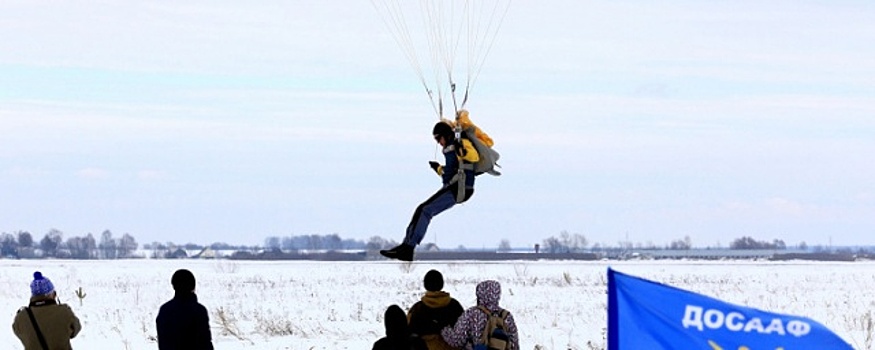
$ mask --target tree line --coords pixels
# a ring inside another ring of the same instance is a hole
[[[99,236],[99,240],[91,233],[80,236],[72,236],[65,239],[62,230],[52,229],[37,241],[29,231],[20,231],[12,233],[0,233],[0,258],[115,259],[144,257],[133,255],[140,247],[136,239],[127,232],[117,239],[110,230],[103,231]],[[151,258],[169,258],[180,257],[179,250],[189,251],[202,249],[250,251],[259,250],[306,251],[373,250],[387,249],[398,244],[396,241],[378,236],[373,236],[367,240],[344,239],[335,233],[327,235],[311,234],[307,235],[269,236],[264,241],[263,246],[237,246],[220,242],[204,245],[192,243],[178,244],[171,242],[154,242],[145,244],[141,247],[149,253]],[[543,253],[571,253],[583,251],[587,245],[587,239],[582,235],[562,231],[558,237],[549,237],[543,241]],[[498,244],[498,252],[507,252],[512,250],[510,240],[502,239]],[[433,243],[426,243],[420,249],[441,249]],[[456,250],[466,250],[465,246],[458,246]]]
[[[131,258],[133,253],[138,249],[138,243],[132,235],[126,233],[116,239],[110,230],[106,230],[101,233],[98,241],[91,232],[83,236],[75,236],[69,237],[65,240],[61,231],[56,229],[52,229],[37,241],[29,231],[19,231],[14,233],[0,232],[0,257],[9,258],[36,258],[49,257],[67,259],[110,259]]]
[[[28,231],[6,232],[0,233],[0,258],[120,259],[144,257],[134,254],[141,247],[136,240],[129,232],[117,237],[109,230],[105,230],[97,237],[91,233],[80,236],[70,236],[65,239],[62,231],[52,228],[39,240]],[[151,258],[171,258],[185,255],[184,251],[201,250],[208,248],[216,250],[256,251],[260,250],[283,251],[312,251],[375,250],[384,249],[397,245],[396,241],[378,236],[373,236],[366,240],[344,239],[337,233],[327,235],[309,234],[304,235],[270,236],[264,239],[263,246],[254,246],[232,245],[221,242],[204,245],[192,243],[178,244],[171,242],[156,242],[144,244],[142,248],[148,250]],[[562,230],[558,235],[547,237],[533,247],[526,247],[540,253],[551,254],[640,249],[659,249],[688,250],[692,249],[692,241],[689,236],[672,241],[663,247],[658,247],[650,243],[644,244],[619,241],[616,247],[595,244],[589,247],[589,240],[583,235]],[[788,247],[783,240],[761,241],[748,236],[743,236],[730,242],[729,249],[739,250],[760,249],[784,250]],[[501,239],[497,244],[496,252],[509,252],[513,250],[511,243],[508,239]],[[432,243],[428,243],[419,248],[427,250],[441,249]],[[805,250],[809,247],[803,242],[798,245],[799,249]],[[465,246],[457,246],[455,250],[466,250]],[[824,251],[816,246],[814,251]]]
[[[55,229],[50,229],[39,241],[29,231],[6,232],[0,233],[0,258],[19,258],[23,259],[42,258],[77,259],[117,259],[140,258],[145,257],[136,255],[140,245],[132,234],[125,233],[120,237],[115,237],[110,230],[104,230],[99,236],[99,241],[92,232],[81,236],[70,236],[65,239],[62,231]],[[174,253],[180,250],[202,250],[208,247],[215,250],[241,250],[258,249],[253,247],[216,242],[206,246],[193,243],[178,244],[171,242],[154,242],[142,245],[143,249],[149,251],[152,258],[166,258],[177,257]]]

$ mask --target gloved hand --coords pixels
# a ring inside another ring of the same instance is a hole
[[[434,161],[429,161],[429,164],[432,169],[437,173],[440,166],[440,165],[438,162]]]
[[[463,157],[467,155],[467,149],[464,148],[461,142],[458,141],[454,143],[454,145],[455,149],[458,156]]]

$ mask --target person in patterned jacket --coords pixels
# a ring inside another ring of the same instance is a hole
[[[455,326],[444,328],[441,332],[442,337],[449,345],[470,350],[480,340],[487,322],[487,314],[482,311],[479,307],[480,305],[493,312],[499,312],[503,309],[499,306],[499,302],[501,291],[501,287],[499,282],[492,280],[487,280],[479,283],[476,288],[477,305],[466,310],[459,318],[456,322]],[[520,350],[519,343],[518,330],[512,314],[508,312],[505,322],[507,329],[509,350]]]

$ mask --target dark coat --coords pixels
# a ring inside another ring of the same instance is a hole
[[[161,306],[156,321],[158,337],[158,350],[213,350],[209,325],[209,317],[206,308],[198,302],[195,293],[177,293],[173,299]]]
[[[414,304],[408,312],[408,317],[410,332],[419,336],[424,340],[430,350],[434,350],[455,349],[444,342],[440,334],[441,330],[446,327],[452,327],[464,310],[460,303],[448,293],[441,291],[428,291],[418,302]]]
[[[402,309],[396,305],[392,305],[386,311],[384,321],[386,329],[386,336],[376,341],[373,346],[372,350],[426,350],[428,349],[424,341],[418,337],[410,333],[408,328],[406,315]]]

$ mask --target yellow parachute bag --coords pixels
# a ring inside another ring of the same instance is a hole
[[[492,149],[494,142],[490,136],[484,132],[471,121],[467,110],[463,109],[457,113],[457,121],[463,130],[472,129],[475,137],[488,147]]]
[[[469,116],[469,111],[462,109],[457,112],[456,121],[447,121],[454,129],[461,130],[461,136],[471,141],[480,156],[480,160],[474,164],[474,171],[476,175],[487,173],[494,176],[499,176],[502,174],[495,168],[501,168],[497,163],[500,156],[498,152],[493,149],[494,142],[492,138],[472,122]]]

